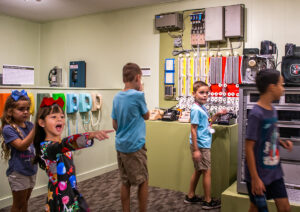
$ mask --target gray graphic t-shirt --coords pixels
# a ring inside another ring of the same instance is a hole
[[[36,174],[37,172],[37,165],[33,165],[32,162],[33,158],[35,155],[35,150],[32,143],[26,151],[20,151],[13,147],[10,143],[15,140],[19,138],[20,139],[22,139],[18,132],[10,125],[5,125],[3,129],[3,135],[5,143],[9,145],[9,147],[11,150],[11,156],[9,162],[9,166],[6,172],[7,177],[10,174],[15,171],[26,176],[31,176]],[[20,131],[22,132],[24,137],[25,137],[29,134],[33,127],[33,124],[30,122],[25,122],[26,126],[25,128],[19,127]]]

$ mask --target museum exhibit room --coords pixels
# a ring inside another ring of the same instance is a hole
[[[293,0],[26,0],[0,0],[0,157],[0,212],[80,211],[123,212],[181,212],[208,211],[212,212],[283,211],[300,212],[300,12],[300,1]]]

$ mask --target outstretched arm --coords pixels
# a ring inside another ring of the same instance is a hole
[[[73,151],[92,146],[94,141],[92,140],[95,138],[99,140],[103,140],[108,138],[108,133],[110,133],[114,131],[112,130],[102,130],[104,131],[99,131],[91,132],[80,134],[73,135],[65,138],[60,142],[46,141],[41,143],[41,150],[46,157],[51,160],[52,160],[56,159],[56,155],[60,153],[64,153],[66,152]]]

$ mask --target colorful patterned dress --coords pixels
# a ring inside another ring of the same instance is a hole
[[[40,144],[41,146],[42,158],[46,165],[46,172],[49,178],[48,189],[48,196],[45,211],[55,212],[62,211],[66,212],[71,211],[90,211],[87,209],[82,209],[81,205],[86,204],[83,198],[77,190],[77,184],[76,180],[75,167],[73,161],[72,155],[72,151],[91,146],[93,145],[93,140],[88,140],[88,133],[83,134],[79,134],[64,138],[61,142],[45,141]]]

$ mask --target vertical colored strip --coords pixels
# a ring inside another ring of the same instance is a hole
[[[192,56],[190,59],[190,86],[189,86],[190,88],[189,95],[192,95],[193,90],[194,76],[194,59]]]
[[[183,58],[183,75],[182,79],[183,83],[182,90],[182,95],[185,96],[186,94],[185,90],[186,92],[186,58]]]
[[[205,80],[206,83],[208,83],[209,71],[210,58],[208,56],[206,59],[205,75],[206,79]]]
[[[239,71],[238,69],[239,73],[239,84],[243,83],[242,82],[241,77],[241,72],[243,57],[241,56],[239,56]]]

